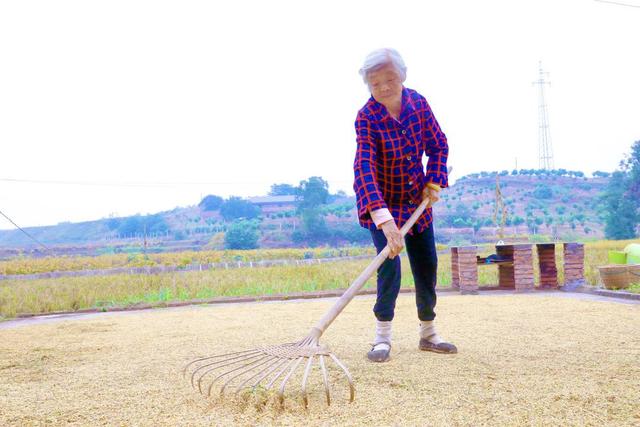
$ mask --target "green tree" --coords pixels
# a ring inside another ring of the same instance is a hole
[[[128,235],[158,233],[165,233],[169,228],[163,216],[158,214],[144,216],[137,215],[124,218],[119,224],[117,229],[119,234]]]
[[[327,226],[321,206],[327,204],[329,197],[328,182],[317,176],[301,181],[296,191],[296,199],[298,203],[298,211],[302,220],[302,228],[298,230],[292,235],[292,239],[297,243],[301,243],[309,245],[314,245],[322,243],[326,243],[330,240],[331,234]]]
[[[513,219],[512,222],[513,225],[520,225],[524,223],[525,222],[524,218],[521,217],[516,215]]]
[[[629,197],[636,201],[636,208],[640,208],[640,140],[634,143],[630,154],[627,159],[623,162],[623,166],[626,171],[628,171],[628,175],[629,181],[627,191]]]
[[[594,171],[592,174],[593,177],[601,177],[606,178],[610,176],[611,174],[608,172],[598,171]]]
[[[324,217],[319,208],[306,208],[302,213],[302,220],[303,232],[305,237],[309,243],[316,244],[326,241],[331,236]]]
[[[226,221],[232,221],[240,218],[249,219],[256,218],[260,213],[260,209],[250,202],[239,197],[232,196],[224,202],[220,209],[220,213]]]
[[[600,200],[604,207],[605,234],[608,239],[628,239],[636,237],[638,225],[640,221],[640,141],[636,141],[632,146],[630,154],[620,162],[620,169],[612,174],[605,193]]]
[[[605,208],[605,236],[609,239],[619,240],[622,239],[630,239],[636,236],[635,230],[638,223],[637,202],[628,197],[629,179],[628,174],[624,171],[615,171],[611,177],[605,193],[601,198]]]
[[[346,242],[350,244],[371,244],[371,236],[368,230],[362,227],[358,224],[354,222],[346,224],[339,224],[332,230],[333,238],[339,243]]]
[[[544,222],[547,227],[547,228],[551,228],[554,222],[554,218],[550,216],[545,216],[544,221]]]
[[[466,227],[467,225],[467,221],[463,218],[455,218],[453,221],[453,227],[458,228]]]
[[[284,183],[279,184],[272,184],[270,190],[268,194],[271,196],[294,195],[296,194],[296,187],[292,185]]]
[[[224,202],[223,198],[216,195],[206,195],[201,201],[198,205],[201,208],[206,211],[214,211],[220,209]]]
[[[328,182],[319,177],[314,176],[306,180],[301,181],[299,186],[296,191],[296,198],[299,204],[299,210],[301,211],[307,208],[314,208],[327,203],[329,195],[329,187]]]
[[[254,249],[258,247],[258,243],[259,235],[256,222],[254,221],[239,220],[233,222],[228,228],[224,238],[224,245],[225,249]]]
[[[551,199],[553,196],[553,192],[551,188],[547,186],[537,186],[535,190],[533,192],[533,196],[537,199]]]

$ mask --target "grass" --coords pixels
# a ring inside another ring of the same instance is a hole
[[[130,275],[67,277],[52,279],[0,281],[0,319],[14,317],[19,313],[39,313],[119,306],[129,306],[143,303],[152,304],[173,301],[184,301],[225,296],[254,296],[346,288],[371,261],[367,260],[340,261],[311,265],[290,265],[266,267],[223,269],[171,273],[159,275]],[[585,245],[585,279],[588,284],[597,285],[599,281],[597,266],[607,264],[607,250],[623,248],[626,242],[594,242]],[[449,287],[451,282],[450,254],[439,256],[438,283],[439,287]],[[496,266],[485,266],[478,269],[478,281],[480,285],[494,285],[498,282]],[[402,287],[413,287],[413,282],[407,258],[403,258]],[[304,254],[295,250],[267,251],[261,256],[280,256],[284,254]],[[557,245],[556,251],[557,265],[562,266],[562,245]],[[258,259],[261,255],[259,251],[249,251],[244,257]],[[491,253],[491,248],[484,246],[478,253],[483,256]],[[634,285],[629,291],[640,293],[640,286]],[[563,283],[563,270],[559,268],[559,282]],[[365,286],[370,288],[376,284],[372,278]],[[537,283],[539,276],[534,268]],[[230,257],[232,253],[218,256]],[[534,267],[538,263],[534,256]]]
[[[368,264],[370,260],[358,260],[299,266],[291,265],[253,268],[241,268],[183,272],[155,275],[131,275],[68,277],[53,279],[25,280],[6,280],[0,282],[0,315],[9,318],[23,312],[40,313],[98,307],[125,306],[143,303],[155,303],[178,300],[183,301],[224,296],[245,296],[264,295],[346,288]],[[403,265],[402,287],[414,286],[410,272],[409,264],[405,258]],[[439,273],[439,284],[446,286],[451,284],[449,268],[440,268]],[[441,257],[440,263],[444,267],[449,265],[449,255]],[[491,274],[484,274],[480,277],[486,284],[492,280]],[[365,286],[375,286],[373,278]]]
[[[632,284],[625,290],[632,293],[636,293],[640,294],[640,283],[634,283],[636,284]]]

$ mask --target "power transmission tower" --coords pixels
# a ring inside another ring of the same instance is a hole
[[[549,126],[548,115],[548,110],[544,95],[544,87],[551,84],[545,80],[545,74],[548,75],[548,73],[544,72],[540,60],[539,65],[539,76],[537,81],[533,82],[534,85],[538,85],[539,91],[539,104],[538,108],[539,124],[538,129],[539,151],[539,169],[548,170],[554,169],[553,151]]]

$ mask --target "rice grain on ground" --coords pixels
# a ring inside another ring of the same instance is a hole
[[[355,298],[322,338],[350,369],[356,383],[356,401],[348,405],[347,382],[333,375],[334,405],[325,407],[319,370],[313,370],[309,410],[300,404],[299,383],[291,383],[284,410],[271,402],[264,403],[255,398],[206,399],[192,389],[179,373],[185,363],[200,355],[206,355],[292,341],[303,337],[335,300],[218,305],[101,315],[95,317],[0,329],[0,425],[340,425],[639,425],[640,417],[640,306],[537,295],[446,296],[439,299],[437,323],[442,336],[458,345],[459,355],[441,355],[418,351],[416,310],[413,295],[400,295],[397,305],[392,362],[372,365],[364,358],[373,334],[372,297]]]

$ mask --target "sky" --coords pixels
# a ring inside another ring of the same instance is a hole
[[[197,204],[206,194],[248,196],[265,195],[273,183],[296,184],[314,175],[328,180],[331,190],[352,193],[355,115],[370,95],[358,72],[367,53],[382,46],[398,49],[408,68],[405,85],[425,95],[450,144],[451,181],[472,172],[538,167],[538,71],[540,63],[550,84],[545,89],[555,167],[590,173],[597,170],[613,171],[640,135],[640,0],[625,0],[626,6],[592,0],[480,1],[277,1],[38,1],[0,2],[0,211],[23,227],[150,213]],[[0,230],[15,227],[0,216]]]

